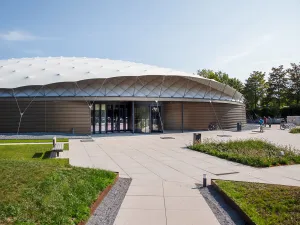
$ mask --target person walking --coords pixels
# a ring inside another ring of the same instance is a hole
[[[260,132],[263,133],[263,129],[264,121],[261,117],[259,121],[260,127]]]
[[[267,122],[267,118],[268,117],[264,116],[264,119],[263,119],[265,127],[266,127]]]

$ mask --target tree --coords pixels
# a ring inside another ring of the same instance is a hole
[[[250,75],[248,79],[246,80],[245,85],[243,92],[243,94],[246,100],[246,103],[248,107],[248,109],[256,109],[259,102],[261,103],[263,100],[264,95],[266,87],[265,74],[264,72],[258,71],[253,71]]]
[[[235,78],[231,78],[229,79],[227,84],[235,89],[241,93],[243,93],[244,85],[239,79]]]
[[[217,74],[212,70],[206,69],[201,69],[203,70],[198,70],[197,73],[197,75],[210,79],[216,80],[216,81],[220,82],[220,80]]]
[[[271,72],[269,74],[268,84],[267,95],[269,101],[275,101],[277,104],[279,108],[280,108],[287,93],[287,82],[286,71],[283,67],[283,65],[282,65],[278,67],[279,68],[273,67]]]
[[[298,65],[294,63],[291,63],[291,68],[287,69],[287,74],[289,79],[288,86],[288,94],[291,100],[290,102],[291,102],[295,101],[297,105],[299,104],[300,100],[300,62],[299,65]]]
[[[202,70],[198,70],[197,73],[198,75],[206,78],[215,80],[221,83],[227,84],[228,85],[240,92],[242,92],[243,88],[243,83],[239,80],[236,78],[230,78],[228,74],[221,71],[214,72],[213,70],[203,69]]]

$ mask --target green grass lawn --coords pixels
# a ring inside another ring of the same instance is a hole
[[[205,143],[189,146],[190,149],[212,155],[221,158],[232,161],[251,166],[258,167],[265,167],[282,165],[295,164],[300,164],[300,155],[295,153],[293,150],[287,147],[280,147],[262,140],[257,140],[251,139],[249,140],[242,140],[222,142],[216,142],[210,141]],[[281,156],[281,151],[283,151],[285,155]]]
[[[52,143],[52,139],[8,139],[2,140],[1,138],[0,143],[48,143],[46,142]],[[67,142],[70,141],[66,138],[57,138],[57,142]]]
[[[80,221],[85,220],[89,217],[90,207],[104,188],[113,183],[116,175],[112,172],[95,169],[74,167],[70,166],[67,159],[49,159],[49,152],[52,146],[51,144],[31,145],[20,145],[0,146],[0,224],[18,224],[35,225],[45,224],[54,225],[58,224],[65,225],[78,224]]]
[[[292,187],[279,185],[265,184],[252,183],[232,181],[227,181],[217,180],[216,182],[219,187],[233,200],[237,203],[242,210],[258,225],[278,225],[276,224],[285,225],[292,225],[300,224],[300,187]]]
[[[296,128],[292,128],[290,131],[290,133],[291,133],[295,134],[300,133],[300,127],[294,127]]]
[[[49,158],[51,152],[52,146],[52,144],[40,144],[42,145],[35,144],[29,145],[31,144],[25,144],[23,145],[0,145],[0,159],[11,159],[16,160],[37,161],[41,161],[45,163],[49,163],[59,165],[69,165],[69,160],[67,159],[61,159],[57,158],[53,159]]]

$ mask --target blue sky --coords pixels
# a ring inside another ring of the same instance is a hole
[[[198,0],[65,0],[51,0],[46,1],[36,0],[6,0],[1,2],[0,13],[0,59],[25,57],[68,56],[82,56],[126,60],[176,69],[188,72],[194,72],[202,68],[221,70],[244,81],[253,70],[261,70],[269,73],[272,66],[284,65],[288,66],[290,62],[300,62],[300,0],[253,0],[249,1],[225,0],[206,1]]]

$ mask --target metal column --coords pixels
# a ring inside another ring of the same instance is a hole
[[[134,111],[134,101],[132,101],[132,132],[134,135],[134,119],[135,121],[134,114],[135,114]]]
[[[182,130],[182,134],[184,131],[184,104],[182,101],[182,124],[181,126]]]

